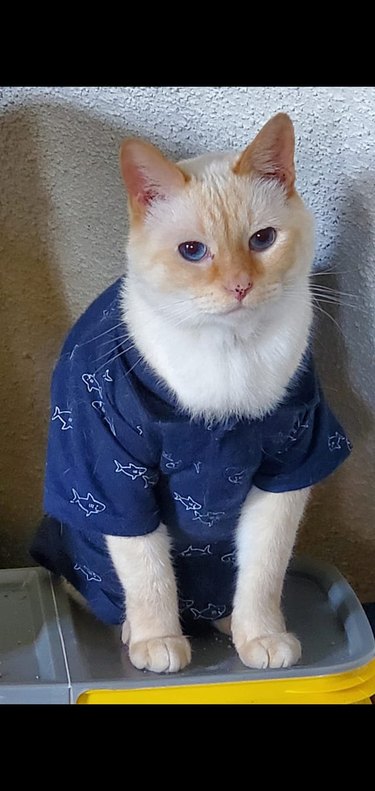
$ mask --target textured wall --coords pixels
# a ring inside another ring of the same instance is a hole
[[[1,513],[0,557],[4,566],[31,563],[26,553],[27,539],[40,516],[50,373],[65,331],[93,297],[123,271],[123,254],[126,225],[125,201],[118,171],[118,145],[123,136],[136,134],[147,137],[178,159],[211,150],[244,146],[273,113],[285,109],[296,123],[298,187],[317,219],[317,269],[333,267],[334,275],[319,275],[320,282],[345,292],[341,307],[320,303],[332,318],[317,310],[316,343],[318,362],[329,400],[349,432],[355,447],[351,458],[329,481],[317,487],[299,543],[319,557],[331,559],[345,572],[363,598],[375,598],[374,459],[375,454],[373,342],[374,332],[374,199],[375,88],[176,88],[74,88],[0,88],[0,271],[2,302],[0,317],[0,363],[1,434],[0,475]]]

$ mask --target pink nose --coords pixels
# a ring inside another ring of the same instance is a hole
[[[246,285],[235,284],[227,289],[226,290],[234,294],[235,298],[239,302],[243,300],[253,287],[253,283],[249,281]]]

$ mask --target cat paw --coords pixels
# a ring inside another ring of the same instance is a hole
[[[283,633],[273,634],[248,640],[240,644],[236,645],[236,649],[242,662],[249,667],[258,669],[273,668],[287,668],[297,663],[301,656],[301,646],[297,638],[293,635],[284,631]]]
[[[188,640],[182,636],[170,637],[155,638],[134,643],[130,643],[129,650],[129,654],[130,660],[135,667],[140,670],[145,669],[159,673],[167,672],[168,673],[176,672],[184,668],[191,660],[191,649]]]

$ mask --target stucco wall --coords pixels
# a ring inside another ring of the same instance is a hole
[[[350,460],[316,492],[300,537],[300,546],[320,557],[333,560],[349,578],[364,599],[375,598],[374,455],[374,233],[375,199],[373,166],[375,138],[375,88],[177,88],[74,88],[0,88],[0,272],[2,301],[0,315],[0,364],[1,439],[0,470],[1,516],[0,555],[2,566],[30,564],[25,545],[41,512],[42,487],[51,368],[66,330],[92,298],[123,271],[123,254],[126,225],[125,201],[118,171],[118,145],[125,135],[147,136],[173,157],[180,158],[211,150],[245,146],[266,119],[279,110],[288,111],[296,125],[298,188],[318,220],[316,268],[334,267],[335,276],[322,275],[320,281],[353,296],[341,297],[346,306],[336,307],[321,303],[334,320],[317,311],[317,358],[328,397],[351,436],[355,448]]]

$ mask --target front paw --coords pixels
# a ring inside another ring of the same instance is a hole
[[[188,640],[182,636],[167,637],[155,638],[134,643],[130,642],[129,649],[129,654],[130,660],[135,667],[140,670],[145,669],[159,673],[167,672],[168,673],[177,672],[185,667],[191,660],[191,649]]]
[[[296,637],[290,633],[282,632],[242,641],[235,646],[241,660],[246,666],[257,669],[274,668],[287,668],[297,663],[301,656],[301,647],[300,643]]]

